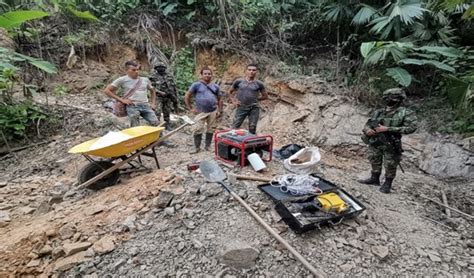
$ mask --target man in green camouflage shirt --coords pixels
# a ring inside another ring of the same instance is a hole
[[[393,181],[396,175],[397,168],[401,160],[401,156],[403,151],[401,141],[402,134],[408,134],[413,133],[416,129],[416,118],[413,112],[402,106],[403,100],[407,98],[405,92],[399,88],[385,90],[382,97],[387,107],[375,111],[364,126],[362,140],[369,145],[368,156],[372,168],[370,178],[359,180],[359,182],[366,184],[380,185],[380,177],[382,170],[382,164],[384,161],[385,173],[385,180],[379,191],[383,193],[390,193]]]
[[[178,112],[179,107],[179,103],[177,95],[177,90],[176,85],[172,76],[166,72],[166,66],[163,64],[159,64],[154,67],[155,72],[151,78],[154,87],[156,88],[158,99],[161,104],[161,111],[163,114],[163,118],[165,122],[165,127],[167,130],[171,129],[170,121],[170,117],[171,111]],[[157,117],[160,118],[159,112]]]

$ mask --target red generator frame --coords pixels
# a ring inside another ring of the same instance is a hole
[[[243,167],[250,164],[248,163],[247,156],[252,153],[257,153],[261,157],[263,161],[268,162],[272,160],[273,138],[271,135],[255,135],[250,133],[246,130],[240,129],[225,129],[227,130],[216,131],[214,134],[214,140],[215,158],[224,162],[237,165]]]

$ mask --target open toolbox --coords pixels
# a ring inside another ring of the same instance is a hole
[[[340,223],[345,219],[353,218],[361,213],[366,209],[365,206],[344,190],[333,183],[313,174],[312,176],[318,180],[313,186],[318,187],[322,193],[317,194],[295,195],[281,190],[277,183],[259,185],[259,189],[266,193],[276,204],[275,209],[279,214],[287,225],[296,233],[301,233],[318,228],[324,225],[335,225]]]

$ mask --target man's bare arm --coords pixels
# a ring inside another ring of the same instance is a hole
[[[129,99],[122,98],[116,94],[117,90],[117,88],[111,84],[110,84],[104,89],[104,93],[108,96],[127,105],[134,103]]]
[[[260,97],[258,99],[259,101],[268,99],[268,91],[267,93],[266,89],[262,89]]]

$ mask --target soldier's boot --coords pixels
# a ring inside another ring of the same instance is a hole
[[[380,184],[380,177],[381,173],[375,172],[371,172],[371,176],[369,178],[363,179],[359,179],[358,181],[359,183],[368,184],[372,184],[376,186],[379,186]]]
[[[191,154],[195,154],[201,151],[201,144],[202,138],[202,134],[195,134],[193,137],[195,148],[194,150],[189,153]]]
[[[392,185],[394,178],[388,178],[386,177],[384,182],[380,188],[379,191],[386,194],[390,193]]]
[[[206,133],[205,142],[205,150],[208,151],[210,150],[210,148],[212,141],[213,137],[213,133]]]
[[[170,122],[166,122],[165,126],[165,130],[170,131],[172,131],[171,123]]]

